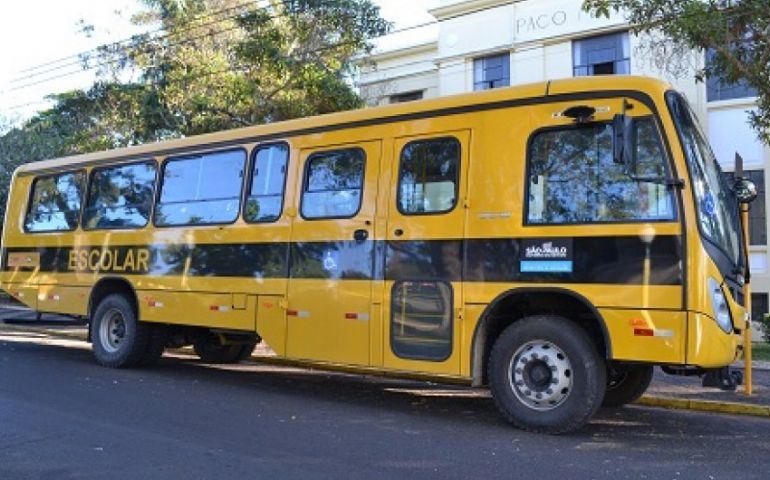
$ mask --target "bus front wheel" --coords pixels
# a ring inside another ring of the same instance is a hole
[[[648,365],[610,365],[608,369],[607,386],[603,402],[603,406],[608,407],[620,407],[626,404],[631,403],[641,397],[650,385],[653,375],[653,367]]]
[[[113,368],[119,368],[151,365],[162,355],[164,338],[162,337],[160,327],[139,321],[135,309],[125,295],[117,294],[111,294],[103,299],[98,305],[91,320],[91,331],[93,355],[99,364]]]
[[[525,430],[547,433],[562,433],[576,430],[585,425],[600,406],[605,393],[606,381],[606,369],[602,358],[586,332],[576,324],[562,317],[554,316],[531,316],[515,322],[504,330],[494,344],[489,361],[489,383],[493,397],[501,413],[514,425]]]

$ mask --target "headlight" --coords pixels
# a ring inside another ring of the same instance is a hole
[[[719,282],[712,278],[708,278],[708,286],[711,298],[713,311],[717,322],[721,329],[727,333],[732,332],[733,328],[727,301],[721,288]]]

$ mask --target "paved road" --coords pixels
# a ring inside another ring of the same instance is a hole
[[[555,437],[524,433],[504,425],[486,394],[466,389],[252,364],[224,369],[201,365],[183,356],[166,358],[152,370],[116,371],[95,366],[84,342],[52,339],[30,333],[0,332],[0,479],[196,479],[433,478],[690,479],[768,478],[770,467],[770,424],[768,420],[630,407],[616,411],[602,411],[587,429],[575,435]]]

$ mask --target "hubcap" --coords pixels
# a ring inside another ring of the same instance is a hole
[[[100,324],[99,333],[100,343],[105,350],[110,353],[114,353],[118,351],[121,345],[125,341],[126,331],[125,320],[121,312],[117,308],[109,311],[105,314],[104,318]]]
[[[509,376],[511,387],[518,400],[530,408],[541,411],[554,409],[566,400],[572,389],[573,377],[571,364],[565,353],[554,344],[543,340],[534,340],[526,343],[516,350],[509,367]]]

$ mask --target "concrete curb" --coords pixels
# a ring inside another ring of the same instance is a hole
[[[634,403],[643,406],[671,409],[691,410],[696,411],[728,414],[764,417],[770,417],[770,406],[733,402],[726,402],[703,400],[669,397],[647,396],[645,395]]]
[[[12,331],[45,334],[54,337],[61,337],[85,341],[87,338],[87,333],[82,331],[64,331],[42,327],[20,326],[2,323],[0,326],[0,332],[5,331]]]

